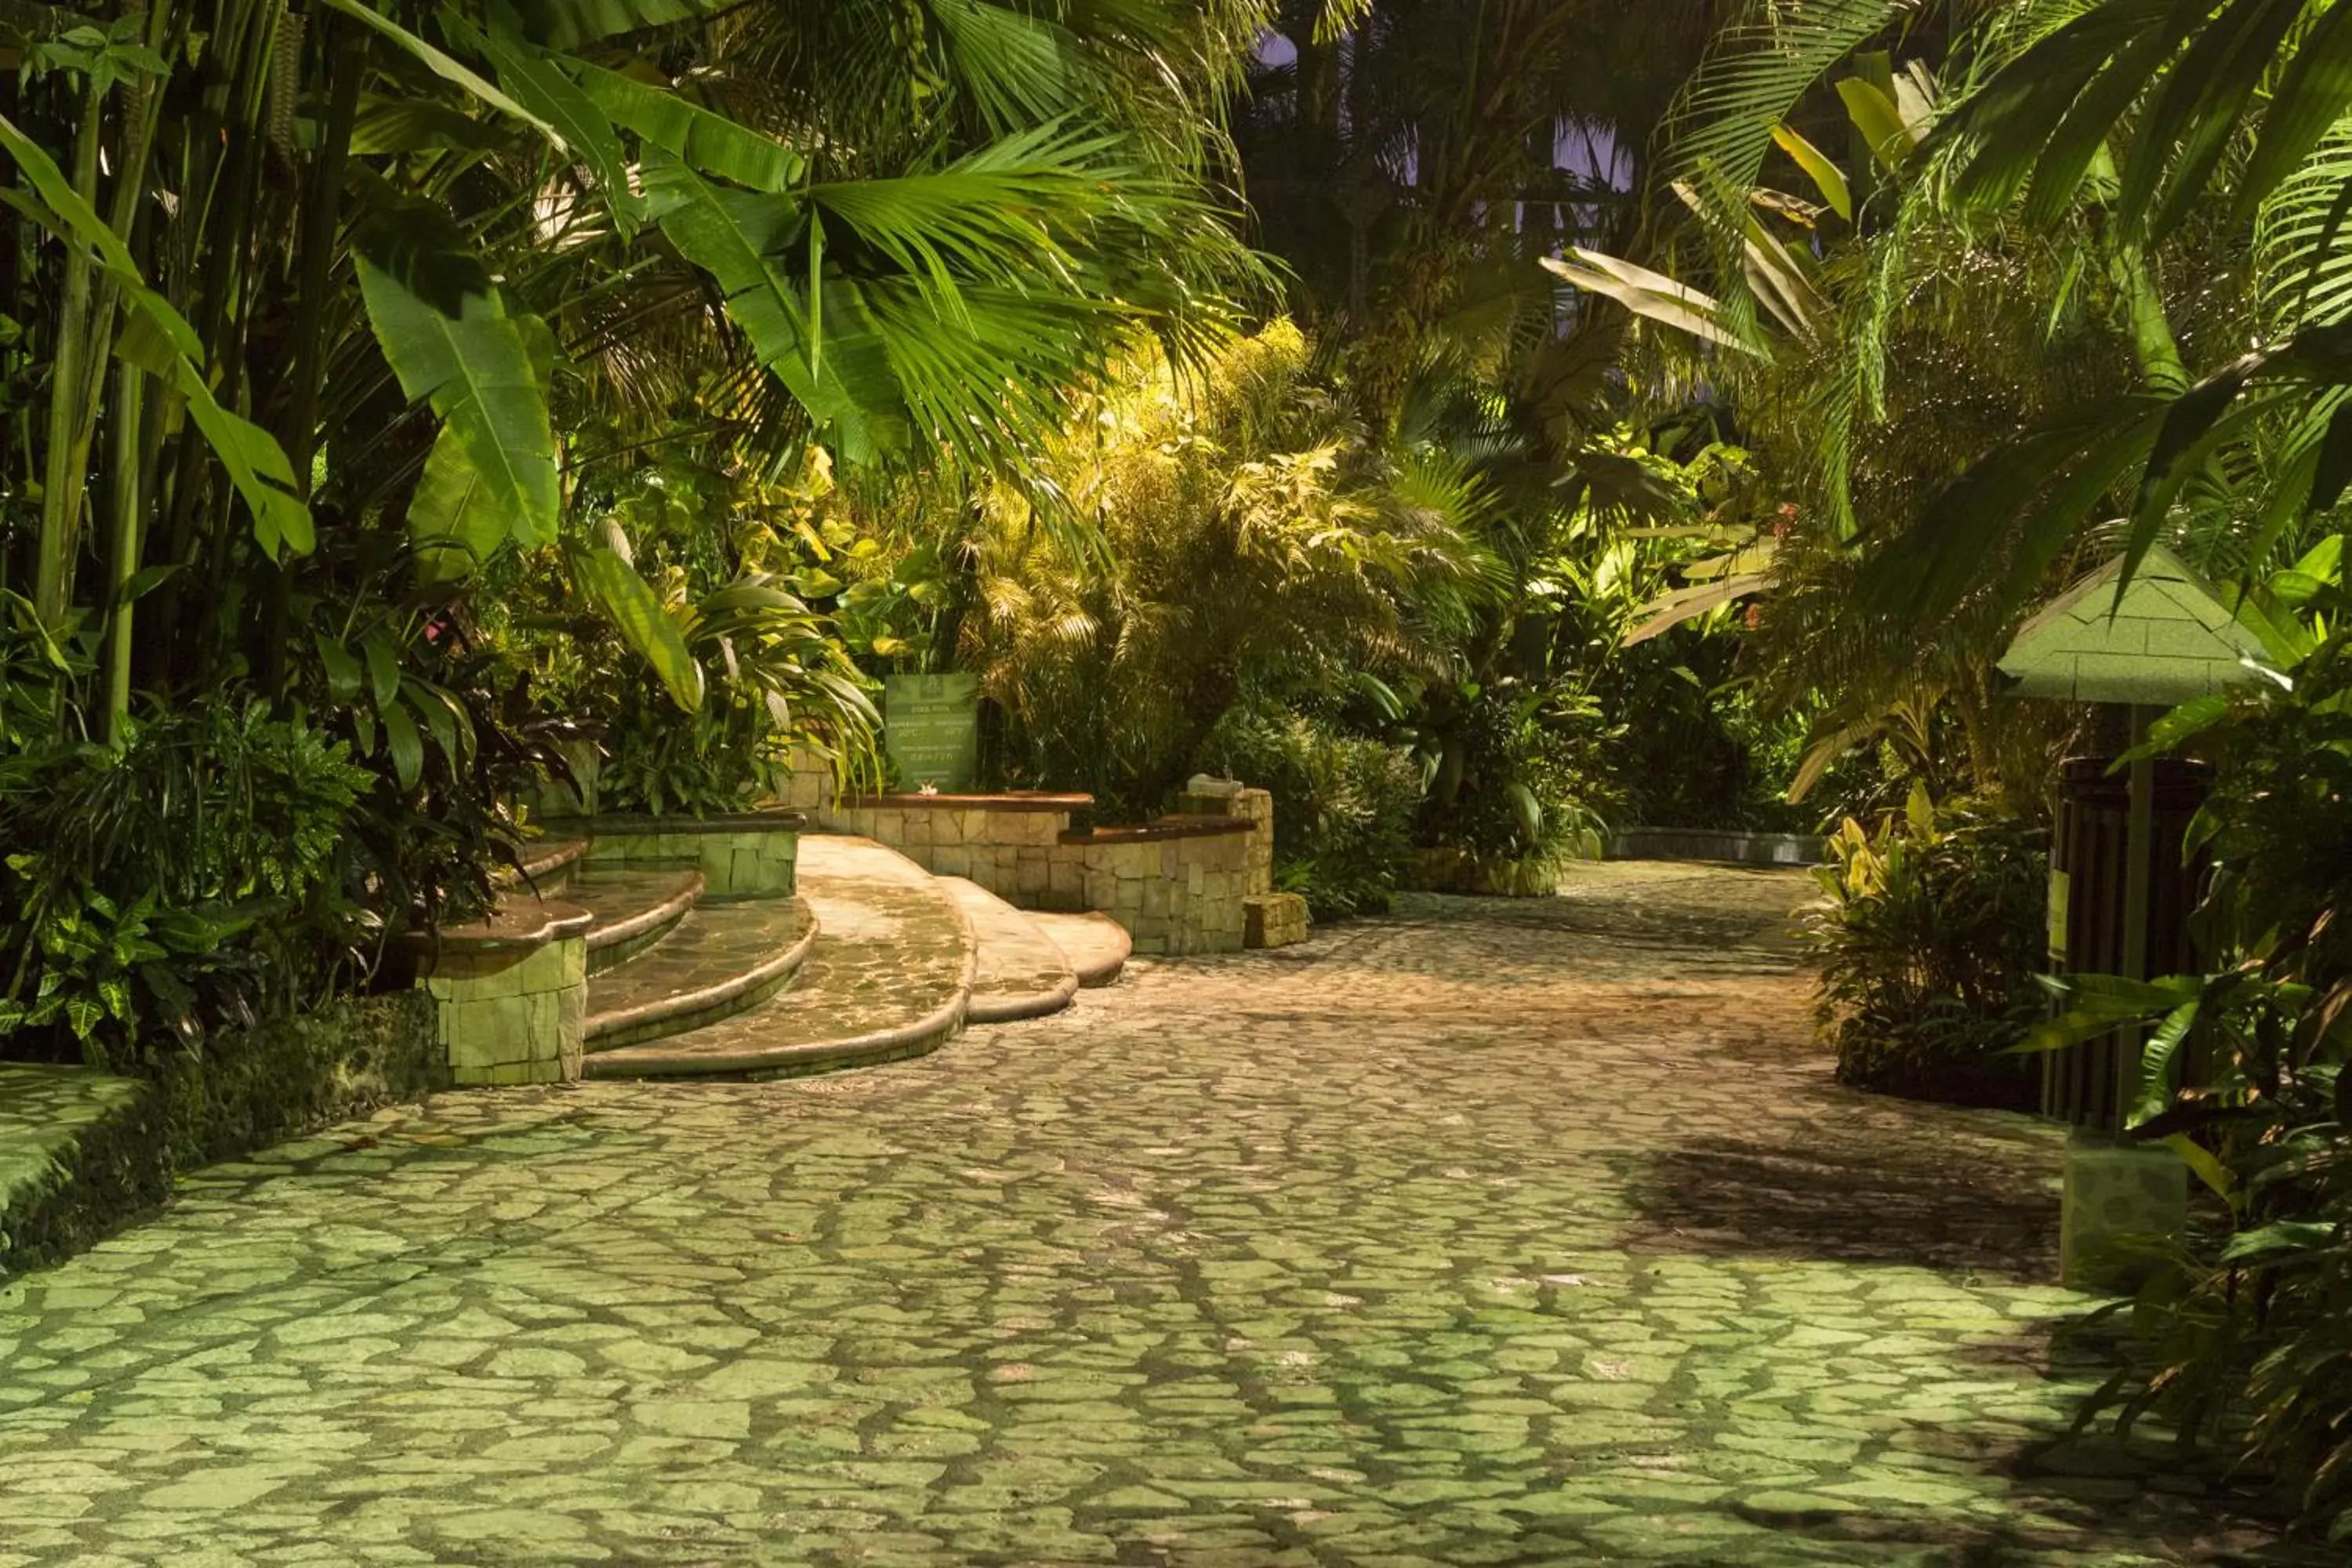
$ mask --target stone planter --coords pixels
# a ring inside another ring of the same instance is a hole
[[[589,863],[693,866],[701,871],[706,884],[700,898],[707,902],[786,897],[794,891],[793,869],[798,836],[806,825],[806,816],[797,811],[762,811],[703,817],[599,816],[567,826],[590,840]]]
[[[411,939],[417,963],[417,985],[434,999],[436,1037],[454,1083],[462,1086],[520,1085],[575,1081],[580,1076],[586,1020],[586,935],[594,916],[570,904],[530,900],[507,906],[483,922]]]

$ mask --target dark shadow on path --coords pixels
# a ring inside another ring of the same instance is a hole
[[[1949,1147],[1875,1146],[1865,1151],[1791,1141],[1706,1140],[1644,1153],[1627,1179],[1638,1216],[1623,1240],[1633,1250],[1786,1257],[1809,1260],[1916,1266],[2030,1282],[2054,1280],[2059,1214],[2057,1195],[2008,1171],[1972,1167],[1972,1152]]]

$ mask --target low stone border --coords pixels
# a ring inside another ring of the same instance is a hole
[[[855,795],[840,798],[836,810],[940,810],[967,812],[1039,813],[1071,815],[1092,810],[1096,801],[1091,795],[1027,791],[1010,791],[988,794],[919,792]]]
[[[1081,986],[1075,973],[1066,975],[1050,990],[1023,994],[971,997],[965,1011],[965,1022],[974,1025],[1003,1024],[1049,1016],[1061,1011],[1071,1005]]]
[[[67,1066],[0,1063],[0,1279],[64,1256],[101,1237],[122,1220],[160,1205],[169,1194],[168,1138],[163,1123],[163,1099],[150,1083]]]
[[[797,836],[808,826],[807,815],[795,810],[772,810],[704,817],[603,816],[572,821],[565,827],[589,837],[588,865],[663,863],[698,866],[705,879],[702,902],[791,896],[793,891]]]
[[[76,1067],[0,1064],[0,1278],[58,1259],[167,1201],[175,1174],[252,1152],[394,1101],[416,1099],[448,1083],[427,996],[407,991],[337,1001],[310,1016],[275,1020],[209,1045],[201,1058],[173,1058],[152,1078],[115,1077]]]
[[[1126,929],[1109,916],[1098,912],[1064,913],[1032,911],[1029,918],[1062,948],[1082,990],[1108,986],[1118,981],[1132,951],[1132,938]]]
[[[1637,827],[1623,829],[1611,837],[1606,846],[1606,859],[1698,860],[1760,866],[1807,866],[1821,863],[1826,857],[1825,840],[1816,836],[1752,833],[1723,830]]]

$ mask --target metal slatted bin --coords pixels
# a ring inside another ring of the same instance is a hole
[[[2112,758],[2077,758],[2063,763],[2052,864],[2051,963],[2053,973],[2122,973],[2125,964],[2126,861],[2129,824],[2128,774],[2110,772]],[[2203,764],[2162,758],[2156,763],[2147,968],[2150,976],[2187,972],[2198,966],[2189,920],[2199,900],[2206,869],[2203,858],[2184,866],[2181,849],[2189,825],[2206,793],[2210,772]],[[2043,1113],[2079,1126],[2120,1131],[2122,1117],[2116,1100],[2117,1054],[2137,1046],[2120,1033],[2043,1057]]]

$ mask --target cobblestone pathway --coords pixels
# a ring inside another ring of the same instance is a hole
[[[1777,935],[1802,885],[1785,875],[1606,868],[1539,904],[1429,901],[1279,954],[1152,967],[1055,1020],[971,1035],[929,1059],[799,1083],[593,1086],[444,1097],[194,1181],[168,1216],[0,1291],[0,1564],[308,1563],[1339,1565],[2216,1563],[2240,1544],[2185,1479],[2126,1474],[2103,1449],[2048,1446],[2081,1384],[2051,1370],[2046,1325],[2074,1302],[2049,1287],[2053,1140],[2024,1121],[1913,1108],[1839,1091],[1806,1036],[1805,993]]]

